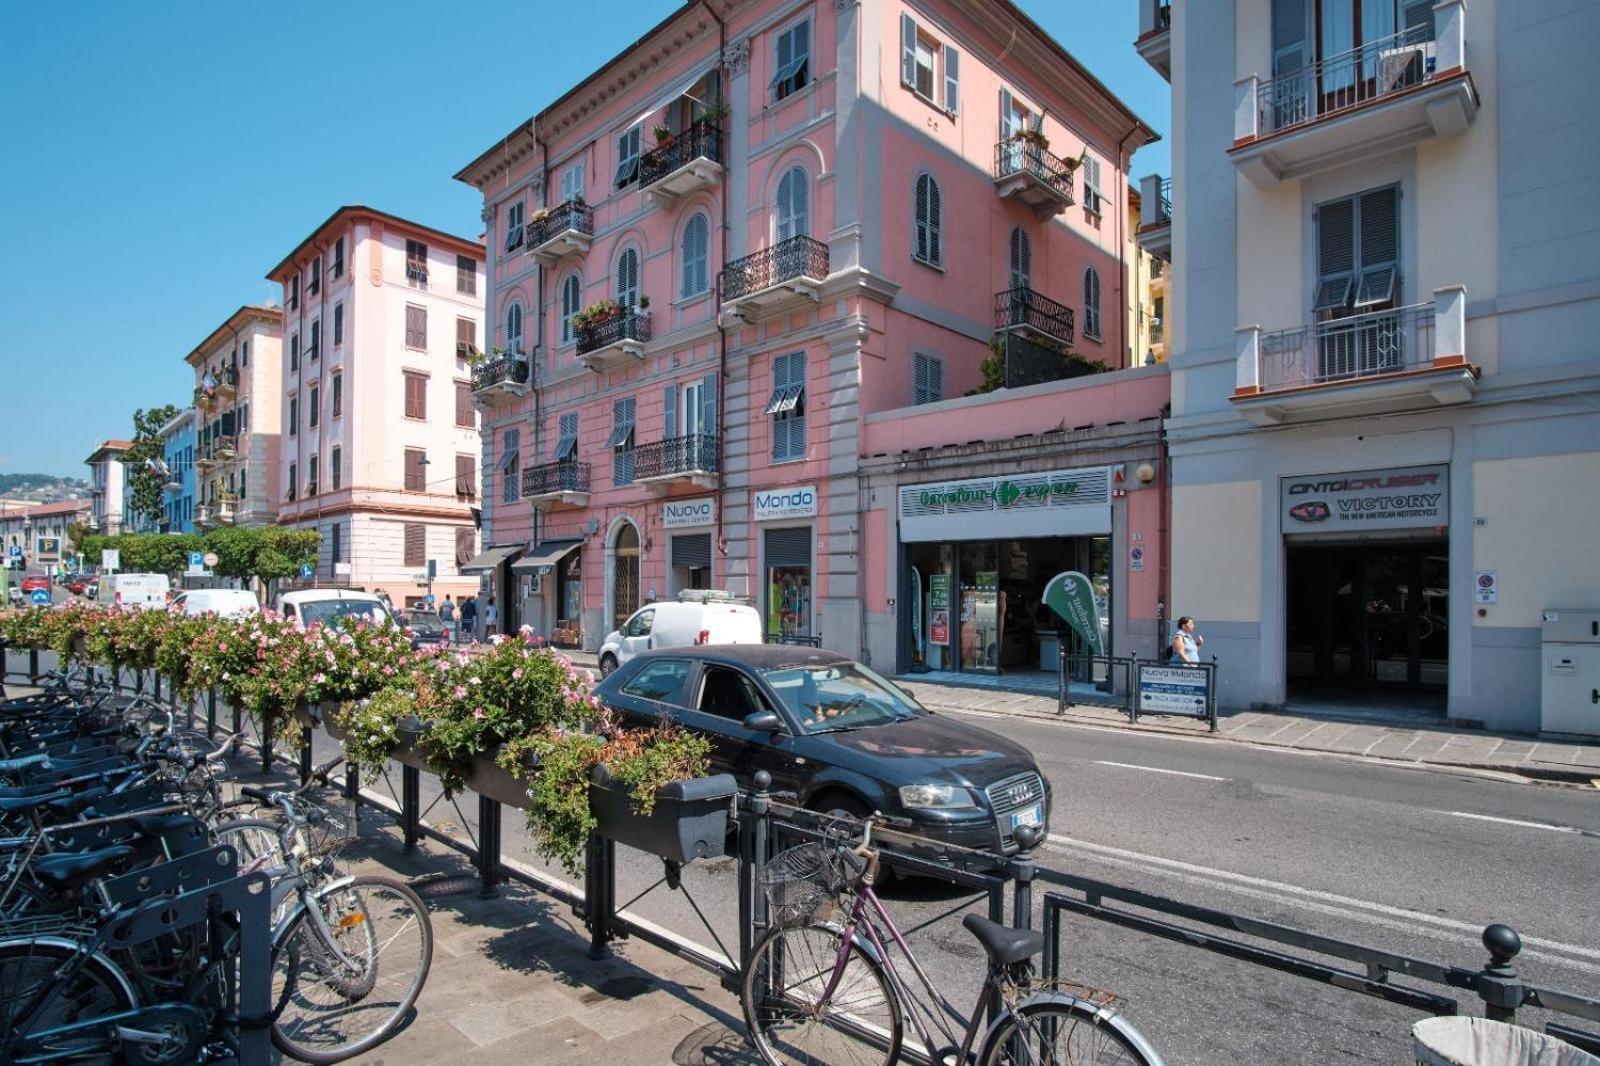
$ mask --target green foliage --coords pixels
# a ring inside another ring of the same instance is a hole
[[[119,550],[122,572],[147,572],[174,575],[185,569],[190,551],[214,552],[219,559],[213,571],[222,577],[246,580],[253,578],[269,581],[295,575],[303,564],[316,562],[321,536],[319,532],[271,527],[222,527],[203,534],[122,534],[114,536],[87,534],[81,548],[89,563],[97,565],[102,548]]]
[[[136,410],[133,417],[134,429],[131,446],[123,457],[131,499],[131,510],[155,523],[160,523],[164,517],[162,479],[149,468],[148,461],[163,458],[164,448],[160,435],[160,429],[178,413],[178,407],[168,404],[153,408]]]
[[[362,701],[346,703],[335,713],[337,721],[346,731],[343,744],[347,759],[359,767],[368,783],[373,783],[382,775],[387,761],[399,745],[399,720],[412,713],[412,698],[400,689],[385,689]]]

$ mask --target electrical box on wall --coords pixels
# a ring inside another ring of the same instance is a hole
[[[1543,614],[1541,653],[1541,732],[1600,736],[1600,609],[1547,609]]]

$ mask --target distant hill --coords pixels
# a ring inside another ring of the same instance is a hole
[[[83,497],[89,494],[89,485],[84,479],[32,473],[0,473],[0,497],[29,500],[44,503]]]

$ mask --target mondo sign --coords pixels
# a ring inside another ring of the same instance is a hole
[[[1282,478],[1281,485],[1282,522],[1284,534],[1360,533],[1369,530],[1442,527],[1449,525],[1448,465],[1433,465]]]
[[[662,508],[662,525],[667,528],[678,528],[703,526],[715,524],[716,506],[714,497],[701,498],[666,502]]]
[[[814,517],[817,513],[817,491],[815,485],[808,485],[770,490],[757,490],[752,493],[752,516],[755,521],[764,521],[791,518]]]

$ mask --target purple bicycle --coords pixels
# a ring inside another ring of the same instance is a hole
[[[1119,1015],[1116,996],[1084,987],[1035,984],[1032,960],[1044,946],[1039,932],[1014,929],[969,913],[963,923],[987,954],[987,973],[971,1018],[965,1018],[938,992],[874,890],[880,855],[871,842],[875,822],[868,819],[861,843],[830,830],[822,843],[807,843],[778,853],[762,874],[773,926],[756,945],[742,980],[742,1003],[750,1039],[770,1066],[832,1066],[897,1063],[903,1048],[920,1060],[945,1066],[1162,1066],[1162,1059],[1143,1035]],[[894,961],[891,945],[903,956],[937,1010],[920,1003]],[[991,995],[999,1007],[983,1032],[981,1007]],[[915,1044],[905,1041],[908,1021]],[[958,1044],[953,1028],[965,1030]]]

